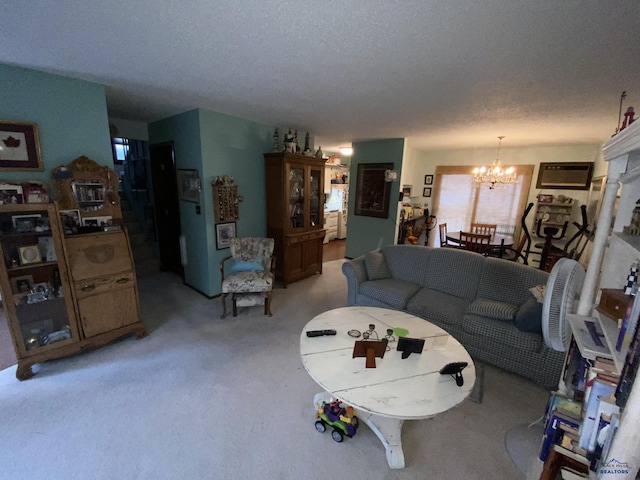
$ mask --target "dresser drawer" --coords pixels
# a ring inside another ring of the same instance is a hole
[[[95,277],[107,276],[121,272],[133,270],[127,237],[125,231],[82,235],[67,237],[65,241],[72,278],[76,282]]]
[[[129,288],[135,285],[135,274],[131,271],[115,275],[95,278],[82,282],[76,282],[74,285],[76,296],[79,299],[94,295],[98,295],[115,290],[125,288]]]

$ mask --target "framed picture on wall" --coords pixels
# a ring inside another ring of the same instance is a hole
[[[223,249],[231,247],[230,246],[231,239],[236,237],[236,222],[229,222],[227,223],[222,223],[216,224],[216,247],[218,250]]]
[[[0,155],[0,171],[43,171],[43,166],[41,158],[40,147],[37,124],[11,121],[0,121]]]
[[[388,218],[391,187],[391,182],[385,181],[385,171],[393,169],[393,163],[370,163],[368,164],[358,164],[357,169],[356,191],[355,204],[355,215],[369,216],[383,218]]]
[[[426,187],[424,188],[423,189],[423,197],[431,197],[432,193],[432,188],[430,187]]]
[[[179,199],[195,203],[200,203],[200,198],[201,184],[198,173],[198,170],[192,169],[178,169],[177,174]]]
[[[433,183],[433,175],[425,175],[424,180],[424,184],[427,185],[432,185]]]

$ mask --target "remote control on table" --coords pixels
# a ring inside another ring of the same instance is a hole
[[[336,330],[332,329],[327,329],[323,330],[311,330],[306,332],[307,337],[313,337],[329,335],[336,335]]]

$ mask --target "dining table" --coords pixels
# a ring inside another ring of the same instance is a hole
[[[514,241],[514,237],[509,235],[499,234],[495,233],[491,238],[489,242],[489,247],[513,247]],[[462,246],[463,243],[460,239],[460,231],[454,231],[452,232],[448,232],[446,237],[448,242],[453,244]]]

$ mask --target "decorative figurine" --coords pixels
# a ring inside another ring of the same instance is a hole
[[[294,137],[289,128],[289,133],[285,134],[284,141],[284,151],[290,153],[295,153],[295,148]]]
[[[624,294],[634,296],[637,292],[638,288],[637,284],[638,278],[638,271],[640,268],[640,261],[636,259],[630,267],[629,275],[627,277],[627,281],[626,285],[624,289]]]
[[[294,144],[293,149],[294,147],[294,153],[295,153],[299,154],[301,150],[299,146],[298,139],[298,134],[297,129],[295,129],[294,134]]]
[[[309,156],[313,156],[313,152],[310,148],[310,135],[308,131],[307,131],[305,135],[305,146],[303,152],[304,155]]]
[[[623,227],[623,233],[633,236],[637,236],[640,235],[640,199],[638,199],[633,210],[630,225]]]
[[[274,132],[273,137],[272,151],[274,152],[278,152],[280,151],[279,142],[279,138],[278,129],[276,128]]]
[[[319,146],[319,147],[315,153],[314,157],[315,156],[317,158],[323,158],[323,153],[321,149],[321,146]]]
[[[622,130],[632,123],[633,123],[634,119],[634,109],[631,105],[627,110],[624,115],[624,118],[620,131]]]

